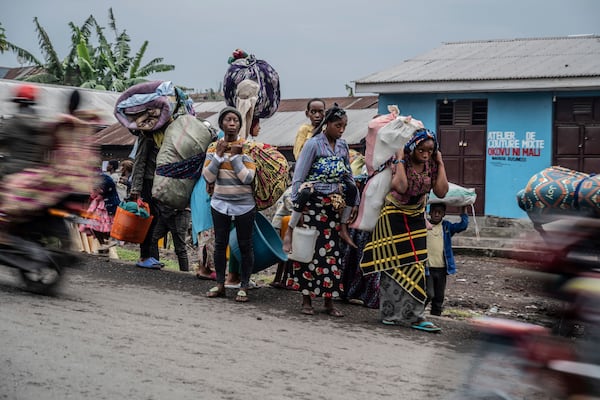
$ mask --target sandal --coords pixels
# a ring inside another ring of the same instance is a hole
[[[274,281],[269,284],[270,287],[277,289],[282,289],[286,286],[280,282],[276,282]]]
[[[206,293],[207,298],[211,298],[226,297],[226,293],[224,288],[222,289],[217,286],[216,286],[212,288]]]
[[[411,325],[411,328],[423,331],[434,333],[440,332],[442,330],[431,322],[429,321],[421,321]]]
[[[326,309],[326,313],[330,316],[337,317],[344,317],[344,315],[341,311],[336,308],[333,307],[331,308]]]
[[[312,306],[304,305],[303,305],[301,309],[301,313],[307,315],[314,315],[314,309]]]
[[[246,291],[242,289],[238,291],[235,300],[237,302],[248,302],[249,300],[248,296]]]
[[[208,275],[204,275],[197,273],[195,277],[201,280],[210,280],[215,281],[216,279],[216,273],[217,272],[213,271]]]

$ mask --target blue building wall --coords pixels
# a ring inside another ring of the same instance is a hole
[[[582,96],[599,96],[600,92],[531,92],[529,93],[499,93],[431,94],[380,94],[379,99],[379,114],[388,113],[387,106],[391,104],[398,105],[402,115],[410,115],[422,121],[427,128],[435,130],[437,126],[436,105],[438,100],[449,99],[488,99],[487,149],[486,162],[486,193],[485,214],[509,218],[526,218],[526,214],[517,206],[516,193],[524,187],[532,175],[552,165],[553,96],[567,97]]]

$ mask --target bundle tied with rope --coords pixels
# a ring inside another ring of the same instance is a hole
[[[267,61],[258,59],[253,55],[237,48],[228,60],[229,67],[226,72],[223,82],[224,97],[227,105],[235,107],[242,117],[240,132],[241,139],[251,138],[250,134],[253,124],[260,119],[270,118],[276,112],[280,102],[280,96],[279,75]],[[256,166],[256,174],[253,183],[253,191],[258,211],[273,206],[289,185],[289,165],[284,155],[273,146],[256,141],[246,141],[243,146],[243,151],[252,158]]]

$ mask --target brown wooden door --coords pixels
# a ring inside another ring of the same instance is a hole
[[[600,173],[600,97],[588,97],[584,98],[558,98],[555,105],[554,140],[553,165],[559,165],[571,169],[587,173]]]
[[[478,215],[484,215],[485,195],[486,138],[487,126],[487,100],[457,100],[448,103],[438,102],[438,136],[446,170],[449,181],[467,188],[475,188],[477,195],[477,200],[475,206],[475,210]],[[457,213],[459,209],[449,209],[448,213]]]

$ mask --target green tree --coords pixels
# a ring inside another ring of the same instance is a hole
[[[40,72],[35,73],[24,79],[31,82],[58,84],[72,86],[80,86],[83,81],[81,70],[79,64],[81,60],[79,60],[78,50],[82,43],[88,44],[92,22],[89,17],[82,26],[78,27],[71,23],[69,25],[72,31],[71,40],[71,50],[65,59],[61,60],[58,55],[46,31],[40,24],[36,16],[34,19],[35,28],[37,33],[39,46],[45,62],[43,62],[37,59],[32,53],[7,41],[8,50],[12,51],[21,59],[33,66],[38,67]]]
[[[8,48],[5,34],[5,30],[0,21],[0,54],[7,50]]]
[[[165,72],[171,71],[175,69],[175,65],[163,64],[163,58],[156,58],[143,65],[142,62],[149,44],[148,40],[144,42],[134,57],[131,57],[130,37],[124,29],[121,33],[117,28],[116,21],[111,7],[109,10],[109,27],[115,39],[114,44],[109,43],[103,32],[104,29],[97,24],[96,29],[99,45],[101,62],[107,67],[103,82],[109,90],[122,91],[138,83],[146,81],[148,76],[154,73]]]
[[[39,68],[39,72],[27,77],[27,81],[118,91],[122,91],[135,84],[145,81],[148,76],[154,73],[171,71],[175,69],[175,65],[163,64],[163,58],[155,58],[142,66],[142,61],[148,47],[149,41],[145,41],[135,56],[131,57],[130,38],[126,31],[118,32],[112,8],[109,8],[109,26],[115,38],[115,43],[110,43],[104,34],[104,28],[100,26],[91,14],[80,28],[70,21],[69,26],[71,30],[71,43],[70,50],[66,58],[61,60],[56,52],[50,38],[35,16],[34,21],[40,48],[45,62],[40,61],[30,52],[7,41],[4,36],[4,30],[0,24],[0,51],[4,48],[15,53],[18,57],[31,65]],[[95,32],[98,44],[95,48],[91,42],[92,32]]]

